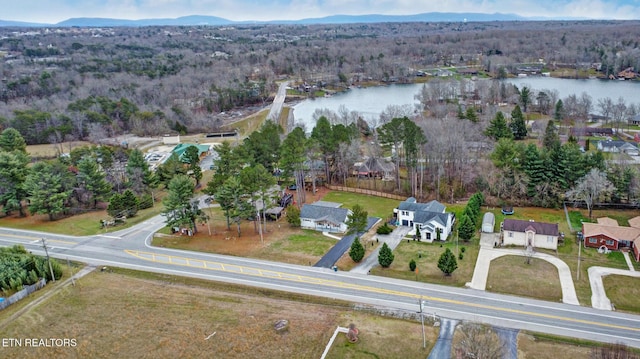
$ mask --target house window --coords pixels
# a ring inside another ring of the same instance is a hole
[[[509,238],[513,238],[513,232],[508,232],[508,236]]]
[[[597,238],[593,237],[589,238],[589,243],[592,244],[596,244],[598,242]]]
[[[609,246],[614,246],[614,240],[609,239],[607,240],[606,241],[606,245]]]
[[[431,233],[429,232],[426,233],[426,238],[427,240],[431,240]]]
[[[408,211],[402,211],[402,215],[404,216],[408,215]]]
[[[555,237],[551,236],[548,236],[547,239],[547,243],[552,243],[554,242],[553,238]]]

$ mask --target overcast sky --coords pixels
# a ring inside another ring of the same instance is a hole
[[[216,16],[236,21],[253,20],[293,20],[341,14],[355,15],[374,14],[401,15],[428,12],[451,12],[512,13],[524,16],[567,17],[601,19],[640,19],[640,0],[452,0],[0,0],[0,19],[6,20],[53,23],[76,17],[96,17],[126,19],[173,18],[189,15],[207,15]]]

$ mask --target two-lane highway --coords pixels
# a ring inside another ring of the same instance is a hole
[[[640,349],[640,316],[599,310],[591,308],[496,294],[462,288],[449,287],[331,270],[252,259],[153,247],[149,245],[149,240],[154,232],[165,224],[160,216],[128,229],[94,236],[76,237],[0,228],[0,245],[21,244],[34,253],[43,253],[41,238],[46,238],[50,256],[80,261],[99,266],[106,265],[227,282],[339,299],[404,311],[415,312],[419,310],[419,300],[426,300],[427,312],[448,318],[479,322],[506,327],[614,343],[621,342]]]

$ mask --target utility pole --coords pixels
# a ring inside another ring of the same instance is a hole
[[[50,260],[50,258],[48,252],[48,251],[45,240],[46,239],[42,238],[43,247],[45,251],[51,275],[53,282],[55,282],[55,277]]]
[[[580,239],[578,240],[579,246],[579,250],[577,268],[577,281],[581,280],[580,279],[580,270],[581,254],[582,240]]]

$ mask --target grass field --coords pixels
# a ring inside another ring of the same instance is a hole
[[[63,153],[69,153],[72,149],[77,147],[91,145],[91,143],[86,141],[74,141],[70,142],[66,142],[61,144],[50,144],[28,145],[26,149],[28,154],[32,157],[43,158],[52,158],[60,155]]]
[[[479,248],[476,241],[467,243],[460,242],[457,250],[455,242],[449,241],[442,244],[437,242],[431,243],[404,240],[398,246],[394,251],[394,260],[392,264],[389,268],[385,268],[377,267],[371,270],[371,274],[402,279],[456,286],[461,288],[466,283],[471,281],[477,258]],[[444,276],[441,270],[437,267],[437,263],[440,256],[448,247],[454,254],[459,253],[463,253],[463,259],[461,260],[457,257],[458,268],[453,272],[451,276]],[[410,271],[409,263],[412,259],[416,262],[417,273]]]
[[[393,209],[399,205],[400,201],[386,198],[370,196],[361,194],[347,192],[331,191],[322,198],[323,201],[327,201],[341,203],[343,208],[351,208],[356,204],[361,205],[368,213],[368,215],[385,219],[393,216]]]
[[[530,264],[525,263],[526,258],[521,256],[505,256],[492,260],[486,287],[487,291],[509,294],[555,302],[562,302],[562,293],[557,268],[549,262],[534,258],[530,258]]]
[[[253,288],[187,278],[112,268],[110,272],[92,272],[78,281],[75,287],[70,286],[60,290],[51,298],[0,329],[0,338],[60,338],[75,339],[78,346],[61,348],[41,347],[37,348],[17,347],[2,349],[2,358],[110,358],[117,357],[140,358],[316,358],[320,356],[337,326],[346,327],[353,322],[359,330],[359,342],[350,344],[342,333],[338,335],[326,358],[334,359],[353,358],[426,358],[437,338],[439,328],[431,325],[430,317],[425,317],[426,350],[422,348],[422,329],[419,321],[397,319],[379,315],[375,311],[357,310],[346,302],[261,289],[258,296]],[[518,358],[567,359],[587,357],[593,344],[579,341],[522,332],[518,336]],[[289,321],[289,329],[280,334],[272,326],[281,318]],[[11,314],[6,310],[0,313],[0,322]]]
[[[269,112],[269,109],[264,109],[250,116],[246,117],[241,120],[232,123],[224,126],[227,129],[237,129],[241,136],[247,136],[253,132],[259,130],[266,118]]]
[[[72,348],[3,348],[2,358],[112,358],[117,357],[140,358],[316,358],[320,356],[337,326],[347,327],[352,322],[360,329],[359,342],[354,345],[345,345],[338,340],[330,358],[362,358],[361,353],[370,353],[380,358],[396,358],[400,352],[404,357],[426,357],[437,336],[437,327],[427,326],[428,348],[423,350],[420,322],[387,318],[364,312],[353,311],[347,303],[263,290],[260,296],[253,295],[253,289],[197,280],[116,269],[112,272],[95,272],[81,279],[76,286],[60,292],[48,302],[33,309],[30,313],[0,329],[0,338],[76,338],[77,346]],[[272,326],[280,319],[289,320],[289,329],[283,333],[277,333]]]
[[[636,313],[640,313],[640,304],[637,299],[640,298],[640,278],[636,277],[632,277],[615,275],[611,275],[603,278],[603,282],[605,290],[612,304],[617,311],[624,311]]]

